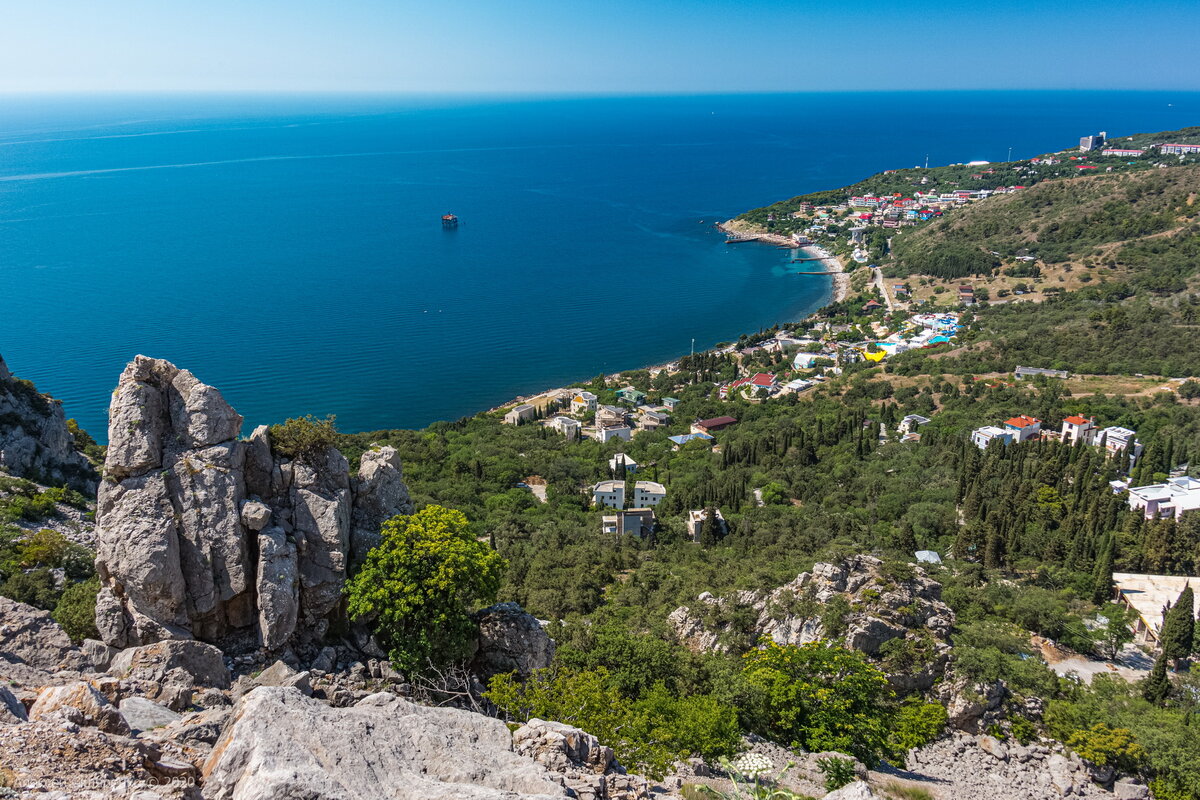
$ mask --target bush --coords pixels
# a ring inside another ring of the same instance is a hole
[[[936,703],[921,703],[914,699],[902,705],[892,725],[889,746],[895,756],[902,759],[909,750],[923,746],[937,739],[944,730],[948,720],[948,713],[945,707]]]
[[[88,580],[70,585],[63,592],[52,614],[53,618],[66,632],[73,642],[78,643],[87,638],[100,639],[95,622],[96,596],[100,588],[99,579],[94,577]]]
[[[1080,730],[1070,736],[1066,744],[1082,758],[1099,766],[1110,766],[1121,772],[1133,772],[1139,769],[1146,757],[1145,752],[1128,729],[1111,727],[1103,723],[1097,723],[1087,730]]]
[[[268,430],[272,451],[289,459],[313,460],[323,455],[339,439],[335,426],[335,415],[330,415],[322,420],[310,415],[300,418],[290,418],[280,425],[270,426]]]
[[[817,767],[825,776],[824,783],[825,789],[830,792],[835,791],[854,781],[856,777],[854,760],[834,757],[817,758]]]
[[[13,600],[47,611],[54,609],[59,599],[60,593],[56,587],[53,576],[48,568],[43,567],[31,570],[14,572],[0,587],[0,594]]]
[[[412,516],[396,516],[383,524],[381,544],[371,550],[359,572],[346,585],[350,618],[369,621],[399,669],[415,672],[468,657],[476,629],[468,614],[477,607],[494,601],[506,563],[488,544],[478,541],[471,532],[466,517],[460,512],[432,504]]]
[[[860,653],[822,642],[793,646],[768,642],[761,648],[747,653],[743,674],[751,689],[748,713],[751,729],[785,746],[802,747],[810,751],[834,750],[851,754],[873,766],[886,751],[888,710],[887,704],[892,695],[885,676]]]

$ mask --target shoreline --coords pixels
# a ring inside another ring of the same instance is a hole
[[[830,269],[832,281],[830,298],[811,312],[809,315],[833,303],[843,302],[849,296],[850,284],[850,273],[846,272],[842,260],[817,244],[797,245],[792,239],[777,234],[761,233],[748,228],[744,228],[731,219],[714,225],[719,230],[728,234],[753,235],[755,240],[778,247],[785,247],[810,252],[818,256],[818,262]],[[548,388],[527,396],[520,396],[480,413],[495,413],[508,409],[517,404],[530,403],[570,388],[569,386]],[[658,364],[647,365],[636,369],[659,370],[668,368],[675,361]],[[615,373],[606,374],[606,380],[629,370],[621,370]],[[701,352],[719,349],[714,347]]]

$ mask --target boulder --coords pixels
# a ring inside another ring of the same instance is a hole
[[[361,564],[367,553],[381,541],[380,528],[385,521],[398,514],[411,514],[413,509],[407,488],[403,480],[401,462],[398,452],[392,446],[376,446],[361,455],[357,477],[353,484],[354,496],[352,511],[350,546],[352,563]]]
[[[86,662],[91,669],[97,671],[107,671],[114,655],[119,651],[98,640],[92,639],[84,639],[80,646],[80,650]]]
[[[6,686],[0,685],[0,725],[14,724],[26,721],[28,718],[26,709],[20,701]]]
[[[472,669],[485,683],[496,674],[516,671],[523,680],[535,670],[549,667],[555,652],[555,644],[537,619],[523,610],[519,604],[508,602],[494,605],[478,612],[474,615],[479,631]]]
[[[217,742],[231,718],[231,711],[227,708],[215,708],[187,714],[161,729],[154,731],[154,738],[166,740],[189,746],[212,746]]]
[[[65,631],[52,618],[50,613],[5,597],[0,597],[0,661],[50,673],[65,669],[77,670],[86,666],[83,654],[73,646]]]
[[[1149,788],[1145,785],[1139,783],[1133,779],[1129,778],[1123,778],[1114,782],[1113,789],[1113,795],[1116,800],[1149,800],[1150,796]]]
[[[168,640],[152,644],[124,650],[113,657],[109,672],[114,676],[125,679],[149,681],[161,684],[183,684],[191,686],[230,688],[230,675],[220,650],[209,644],[192,640]]]
[[[258,620],[260,641],[266,650],[277,650],[287,643],[295,631],[299,612],[299,582],[297,548],[282,528],[270,527],[261,531],[258,537],[259,556],[256,581],[259,611]]]
[[[292,687],[307,695],[312,695],[312,690],[308,672],[299,672],[293,669],[281,660],[277,660],[272,666],[263,671],[253,678],[253,686],[286,687]]]
[[[129,736],[130,729],[126,721],[115,707],[99,692],[86,682],[78,681],[64,685],[48,687],[41,691],[29,711],[30,721],[38,721],[60,713],[76,724],[94,726],[105,732]]]
[[[138,696],[126,697],[119,704],[118,709],[132,732],[136,734],[158,728],[167,726],[179,720],[181,715],[149,699]]]
[[[560,798],[567,795],[558,778],[543,767],[512,751],[512,735],[502,721],[460,710],[417,706],[391,694],[373,694],[349,708],[334,708],[287,688],[261,687],[244,696],[233,710],[233,722],[223,733],[202,770],[207,800],[273,800],[284,797],[353,800],[368,797],[390,800],[488,800],[501,797]]]
[[[572,726],[534,718],[513,733],[512,741],[515,752],[528,756],[538,763],[556,772],[563,772],[572,768],[581,768],[589,772],[603,774],[613,768],[616,763],[612,749],[601,744],[596,737]]]
[[[856,780],[839,789],[825,795],[825,800],[876,800],[880,796],[875,793],[867,782],[860,780]]]

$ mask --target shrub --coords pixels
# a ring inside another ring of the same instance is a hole
[[[338,436],[335,426],[335,415],[330,415],[322,420],[310,415],[301,418],[290,418],[282,424],[270,426],[268,430],[271,447],[278,454],[291,459],[312,460],[323,455],[329,448],[334,446]]]
[[[99,590],[99,579],[95,577],[88,580],[70,585],[63,592],[51,615],[76,644],[87,638],[100,639],[95,622],[96,596]]]
[[[1110,766],[1122,772],[1135,772],[1145,760],[1146,754],[1128,729],[1111,727],[1103,723],[1097,723],[1087,730],[1079,730],[1070,736],[1066,744],[1082,758],[1100,766]]]
[[[921,703],[914,699],[902,705],[893,723],[889,740],[889,745],[895,756],[902,759],[905,753],[911,749],[923,746],[937,739],[944,730],[948,720],[948,713],[945,707],[936,703]]]
[[[824,784],[826,790],[830,792],[835,791],[854,781],[856,777],[854,761],[850,759],[834,757],[817,758],[818,769],[825,775]]]
[[[446,664],[469,655],[475,628],[468,614],[476,607],[494,601],[506,563],[487,543],[479,542],[471,532],[466,517],[461,512],[433,504],[410,516],[396,516],[383,524],[381,543],[370,551],[361,569],[347,584],[348,612],[352,619],[368,621],[389,651],[389,657],[402,670],[417,671]]]

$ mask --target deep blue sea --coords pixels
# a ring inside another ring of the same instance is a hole
[[[307,413],[336,414],[343,431],[416,426],[473,413],[520,394],[673,358],[762,327],[803,316],[829,299],[828,278],[792,274],[788,252],[761,245],[727,246],[710,225],[745,209],[897,167],[1026,156],[1068,146],[1087,133],[1156,131],[1200,123],[1200,95],[1193,93],[979,92],[543,99],[283,96],[0,97],[0,350],[13,370],[64,401],[67,413],[103,441],[108,399],[123,365],[137,353],[167,358],[221,389],[251,426]],[[457,231],[443,231],[439,217],[451,211],[461,218]]]

